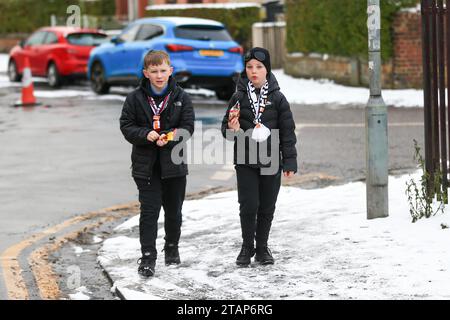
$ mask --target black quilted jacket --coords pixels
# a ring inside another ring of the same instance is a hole
[[[275,140],[273,133],[267,140],[267,155],[271,157],[271,144],[275,143],[279,144],[279,159],[283,171],[292,171],[297,172],[297,159],[295,125],[289,103],[281,92],[277,80],[271,72],[268,77],[269,85],[268,101],[265,110],[262,115],[261,120],[264,125],[270,129],[279,129],[279,138]],[[247,93],[248,78],[242,73],[237,86],[237,90],[231,98],[225,115],[222,122],[222,135],[227,138],[226,134],[228,127],[228,116],[230,108],[239,100],[241,109],[239,121],[241,128],[244,132],[254,128],[254,116]],[[255,167],[266,167],[271,166],[260,159],[258,151],[256,164],[249,156],[249,137],[246,137],[245,150],[245,161],[244,165]],[[237,139],[234,138],[235,142],[234,147],[234,163],[237,164]],[[257,143],[257,148],[262,147]]]
[[[128,95],[124,103],[120,120],[120,128],[126,140],[133,145],[131,157],[132,163],[132,177],[138,178],[151,179],[153,166],[156,160],[159,159],[161,166],[161,179],[188,175],[188,168],[186,163],[176,164],[171,160],[171,153],[173,146],[184,141],[170,141],[165,147],[159,147],[153,142],[148,141],[146,137],[152,129],[152,121],[153,113],[148,102],[147,96],[151,94],[148,89],[149,88],[148,79],[143,78],[139,87]],[[175,128],[182,128],[188,131],[192,135],[194,131],[194,124],[195,116],[191,100],[188,94],[184,92],[182,88],[177,85],[175,80],[171,77],[169,81],[169,89],[172,93],[167,106],[161,114],[161,134]]]

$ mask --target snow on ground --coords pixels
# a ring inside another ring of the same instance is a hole
[[[0,75],[0,88],[15,87],[19,87],[22,85],[19,83],[11,83],[9,80],[8,76],[4,75]]]
[[[88,249],[83,249],[82,247],[78,246],[73,246],[73,249],[77,257],[79,257],[82,253],[86,252],[90,252],[92,250]]]
[[[86,294],[93,294],[85,287],[83,286],[76,289],[76,293],[73,294],[69,294],[69,296],[71,300],[90,300],[90,297]]]
[[[207,97],[215,97],[215,92],[211,90],[199,88],[200,89],[196,89],[186,88],[185,91],[190,94],[197,95],[199,95]]]
[[[287,75],[280,69],[272,71],[278,81],[282,92],[290,103],[303,104],[339,104],[344,105],[349,104],[366,105],[369,97],[369,89],[362,87],[352,87],[335,84],[332,80],[320,80],[296,78]],[[423,91],[414,89],[396,90],[389,90],[385,89],[382,93],[385,103],[388,105],[403,107],[418,107],[423,106]]]
[[[127,297],[127,300],[162,300],[162,299],[156,296],[154,296],[148,293],[144,293],[137,291],[132,290],[125,288],[123,288],[121,292],[122,292],[123,295]]]
[[[403,12],[414,13],[412,14],[420,13],[421,11],[421,4],[419,3],[414,7],[407,8],[403,8],[399,11]]]
[[[92,242],[93,243],[99,243],[103,241],[103,238],[99,236],[94,236]]]
[[[9,55],[7,54],[0,54],[0,73],[4,72],[5,74],[7,71],[8,63],[9,59]]]
[[[234,263],[241,246],[237,196],[236,191],[215,194],[200,200],[186,201],[183,210],[184,217],[180,245],[181,264],[177,266],[165,266],[163,254],[159,252],[156,268],[156,274],[153,278],[143,279],[137,273],[137,260],[140,256],[136,216],[118,228],[115,236],[104,241],[98,259],[114,281],[114,285],[126,298],[133,299],[450,299],[450,246],[450,229],[442,229],[441,223],[449,224],[450,212],[412,223],[405,194],[405,183],[411,176],[390,177],[389,186],[390,217],[381,219],[367,220],[365,206],[365,184],[360,182],[320,189],[306,190],[284,186],[280,192],[269,244],[277,263],[272,266],[261,266],[253,262],[249,268],[238,268]],[[164,232],[161,224],[157,244],[158,252],[162,249]]]
[[[86,99],[91,100],[116,100],[124,102],[126,100],[126,96],[123,95],[113,94],[97,95],[95,94],[91,96],[87,96]]]
[[[75,97],[94,97],[97,95],[93,92],[91,91],[69,90],[63,89],[59,89],[57,90],[46,91],[40,90],[35,90],[34,93],[35,97],[40,98],[56,98]]]
[[[130,230],[139,224],[139,216],[135,216],[129,219],[125,222],[118,226],[113,230],[117,231],[126,231]]]

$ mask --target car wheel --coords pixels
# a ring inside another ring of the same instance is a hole
[[[231,86],[222,87],[215,90],[217,98],[221,100],[229,100],[233,94],[235,90],[234,91],[234,86],[229,85]]]
[[[19,82],[21,79],[21,75],[18,73],[17,68],[15,61],[11,59],[9,62],[8,67],[8,76],[10,81],[13,82]]]
[[[62,83],[62,78],[55,64],[53,63],[52,63],[48,66],[47,73],[47,78],[49,86],[54,88],[59,87]]]
[[[90,78],[91,86],[92,90],[98,94],[105,94],[109,92],[110,87],[106,81],[105,77],[105,73],[103,67],[100,63],[96,62],[93,66],[91,71]]]

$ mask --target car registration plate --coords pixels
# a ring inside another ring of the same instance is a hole
[[[199,51],[200,55],[205,56],[216,57],[220,57],[224,55],[224,52],[221,50],[201,50]]]

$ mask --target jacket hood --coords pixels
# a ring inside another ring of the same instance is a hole
[[[268,94],[273,93],[271,92],[276,91],[280,90],[280,88],[275,75],[271,72],[267,74],[267,79],[269,83],[269,89]],[[244,69],[244,71],[240,76],[238,80],[237,87],[237,91],[242,91],[246,93],[247,91],[247,86],[249,81],[250,81],[247,77]]]
[[[139,86],[144,92],[147,96],[153,96],[152,92],[150,90],[150,82],[148,78],[144,77],[140,80]],[[176,89],[177,84],[176,80],[171,76],[169,78],[167,92],[174,92],[175,87]]]

